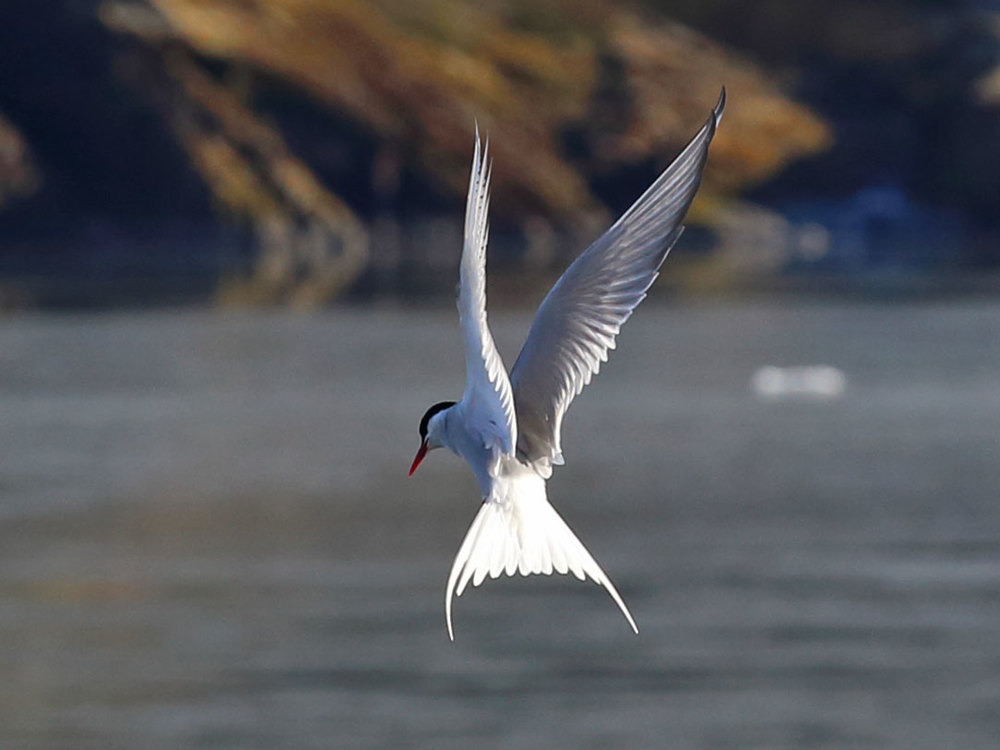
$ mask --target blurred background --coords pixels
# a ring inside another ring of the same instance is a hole
[[[8,748],[608,748],[991,748],[1000,744],[1000,507],[1000,3],[948,0],[814,2],[707,0],[410,0],[8,0],[0,6],[0,633],[0,747]],[[480,502],[472,475],[457,458],[436,453],[407,481],[420,416],[430,403],[460,395],[464,373],[453,300],[474,123],[490,134],[494,167],[489,291],[492,327],[506,361],[512,363],[539,300],[564,267],[644,190],[703,123],[724,84],[730,100],[698,198],[655,291],[622,333],[618,352],[570,411],[550,498],[616,583],[641,627],[636,638],[600,589],[562,578],[492,581],[456,602],[456,644],[447,641],[441,599],[451,559]]]

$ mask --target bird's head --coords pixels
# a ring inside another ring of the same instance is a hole
[[[421,439],[421,444],[409,471],[410,477],[414,473],[424,458],[428,451],[443,446],[444,418],[444,412],[456,404],[452,401],[445,401],[433,405],[425,413],[421,419],[419,426],[419,432]]]

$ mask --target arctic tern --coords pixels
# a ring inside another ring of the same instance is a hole
[[[470,581],[477,587],[487,576],[572,573],[582,581],[589,577],[606,589],[636,634],[636,623],[613,583],[547,500],[546,484],[555,465],[562,465],[561,426],[566,409],[606,360],[622,326],[649,291],[666,256],[682,232],[682,222],[700,184],[710,144],[724,113],[726,89],[702,128],[667,169],[617,221],[570,265],[542,302],[509,377],[488,327],[485,306],[485,271],[491,167],[487,143],[482,148],[477,127],[467,203],[457,302],[465,352],[466,382],[461,401],[436,403],[427,410],[419,424],[421,443],[409,472],[411,476],[429,451],[444,446],[467,461],[477,479],[483,502],[456,555],[445,590],[445,612],[449,638],[453,641],[452,599],[461,595]]]

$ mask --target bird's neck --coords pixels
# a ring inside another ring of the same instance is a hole
[[[455,404],[447,409],[442,411],[440,417],[441,426],[439,438],[443,446],[446,447],[454,453],[460,455],[459,447],[463,430],[462,417],[459,404]]]

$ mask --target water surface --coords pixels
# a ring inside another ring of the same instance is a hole
[[[778,748],[993,749],[1000,745],[1000,304],[982,302],[884,306],[823,303],[645,306],[625,329],[618,352],[566,417],[565,466],[550,483],[550,497],[616,583],[642,629],[636,637],[600,588],[565,578],[489,581],[455,603],[456,644],[447,642],[442,594],[451,558],[479,504],[475,482],[460,460],[438,451],[407,481],[420,415],[434,401],[461,395],[462,359],[452,310],[338,310],[320,315],[167,313],[90,317],[26,316],[0,321],[0,709],[0,748],[10,749],[165,748]],[[753,396],[752,374],[763,366],[837,366],[848,379],[841,399],[768,401]],[[512,362],[530,314],[499,311],[491,319],[507,361]]]

